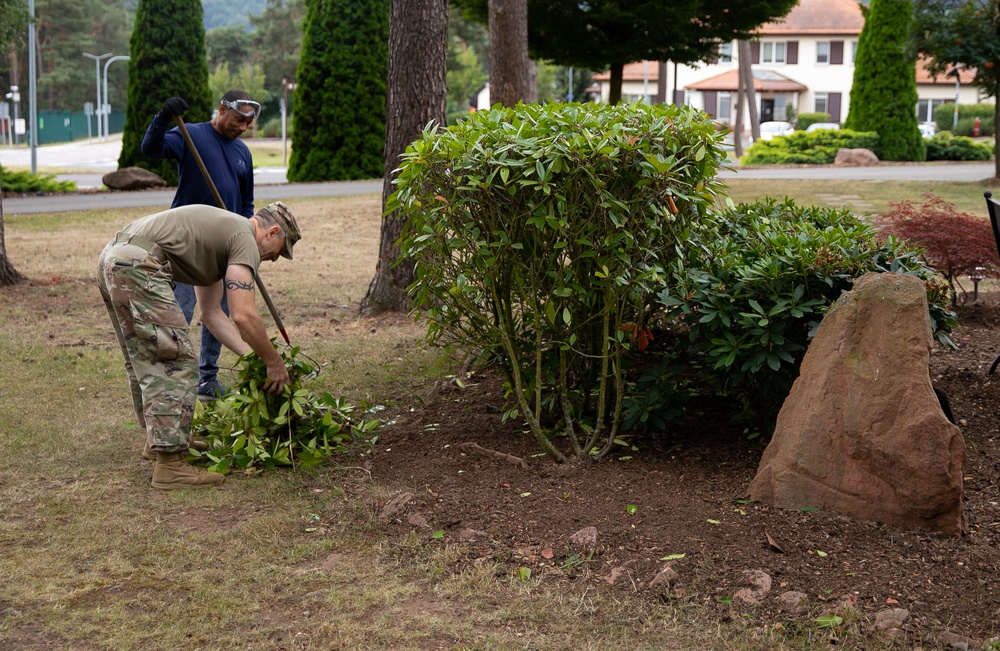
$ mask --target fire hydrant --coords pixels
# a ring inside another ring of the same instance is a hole
[[[980,118],[976,117],[974,120],[973,133],[973,137],[977,137],[981,135],[980,128]]]

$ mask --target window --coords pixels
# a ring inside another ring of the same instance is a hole
[[[718,97],[718,111],[716,116],[719,122],[728,123],[731,117],[731,92],[719,92]]]
[[[718,52],[718,63],[732,63],[733,45],[732,41],[726,43],[721,43]]]
[[[856,62],[858,43],[857,41],[851,41],[851,62],[852,64]]]
[[[774,99],[774,120],[785,121],[787,117],[787,97],[783,95],[777,95]]]
[[[817,42],[817,51],[816,60],[817,64],[830,64],[830,42]]]
[[[761,45],[761,51],[762,55],[761,59],[762,63],[785,63],[786,57],[786,42],[763,42]]]
[[[829,93],[823,92],[815,92],[814,111],[817,113],[829,113]]]
[[[934,122],[933,112],[935,108],[947,103],[953,103],[954,99],[919,99],[917,106],[917,112],[918,122]]]

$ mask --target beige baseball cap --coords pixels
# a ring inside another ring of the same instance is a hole
[[[284,245],[281,252],[281,256],[292,260],[292,247],[301,237],[301,233],[293,215],[285,203],[280,201],[276,201],[258,210],[258,213],[267,212],[283,230],[285,235]]]

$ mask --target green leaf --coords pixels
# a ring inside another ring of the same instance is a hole
[[[682,559],[687,555],[684,553],[680,553],[678,554],[673,554],[665,556],[659,559],[661,561],[670,561]]]
[[[626,506],[626,511],[628,515],[635,515],[638,511],[638,507],[634,504],[630,504]]]
[[[441,539],[445,537],[446,533],[444,530],[438,530],[431,534],[431,538],[434,539]]]
[[[827,614],[815,618],[814,621],[820,628],[833,628],[841,625],[844,621],[842,617],[831,614]]]

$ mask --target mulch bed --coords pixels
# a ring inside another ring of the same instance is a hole
[[[809,596],[808,619],[853,606],[869,621],[886,608],[907,608],[906,643],[937,641],[944,630],[968,637],[980,645],[1000,633],[1000,450],[997,445],[1000,383],[986,371],[1000,348],[1000,295],[988,294],[977,304],[958,307],[961,326],[954,336],[960,350],[935,349],[930,377],[948,395],[967,447],[964,491],[969,530],[963,537],[952,537],[863,522],[832,512],[781,510],[743,502],[763,451],[730,418],[735,406],[722,399],[705,399],[692,406],[686,424],[636,442],[638,448],[601,463],[559,465],[542,456],[532,437],[517,422],[502,423],[502,382],[490,374],[481,374],[463,389],[451,384],[428,393],[420,404],[404,405],[380,436],[371,468],[377,482],[414,494],[412,500],[385,525],[390,536],[402,537],[416,530],[430,542],[440,530],[449,542],[460,543],[468,561],[491,557],[509,565],[511,574],[526,566],[535,578],[583,581],[638,598],[692,600],[724,609],[743,582],[743,570],[762,570],[774,580],[771,591],[758,605],[743,609],[762,625],[795,618],[779,608],[778,594],[796,590]],[[597,527],[597,548],[591,557],[572,548],[568,538],[585,527]],[[682,555],[671,564],[678,576],[668,586],[650,586],[668,556]],[[527,468],[462,445],[469,443],[524,459]]]

